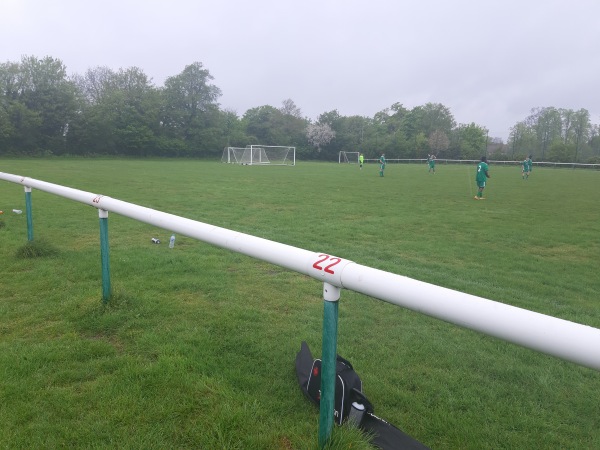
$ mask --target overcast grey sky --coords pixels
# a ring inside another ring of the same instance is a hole
[[[600,0],[364,0],[237,0],[0,0],[0,62],[19,62],[22,55],[60,58],[70,75],[103,65],[113,69],[139,67],[159,87],[167,77],[179,74],[190,63],[201,62],[222,91],[221,107],[234,110],[241,116],[247,109],[263,105],[281,106],[283,100],[291,98],[307,118],[316,119],[322,113],[337,109],[342,116],[358,115],[370,117],[397,102],[409,109],[430,102],[447,105],[458,123],[475,123],[489,129],[490,136],[507,139],[510,127],[530,114],[532,107],[551,107],[589,110],[592,123],[600,124]]]

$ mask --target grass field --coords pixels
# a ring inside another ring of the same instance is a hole
[[[295,379],[294,358],[302,340],[307,340],[315,356],[320,356],[323,308],[322,284],[305,276],[179,235],[172,251],[167,244],[171,233],[112,213],[108,216],[113,297],[107,306],[102,305],[98,214],[94,208],[36,190],[32,191],[34,248],[27,247],[26,214],[12,214],[12,208],[25,210],[23,187],[0,180],[0,311],[0,448],[88,448],[315,449],[318,441],[318,410],[303,397]],[[194,160],[0,159],[0,171],[26,176],[103,195],[313,251],[336,255],[366,265],[486,298],[599,328],[600,171],[535,168],[529,180],[521,180],[520,167],[495,167],[492,163],[485,201],[475,201],[474,166],[438,165],[436,175],[428,174],[426,165],[388,165],[385,178],[379,178],[376,165],[367,165],[361,172],[356,165],[299,162],[296,167],[249,167]],[[378,414],[433,449],[600,449],[600,373],[349,291],[341,291],[338,352],[353,363]],[[368,441],[354,429],[336,426],[329,449],[369,449]],[[161,245],[151,244],[151,237],[161,238]]]

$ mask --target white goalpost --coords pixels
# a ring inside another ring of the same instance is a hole
[[[359,152],[352,152],[340,151],[339,154],[339,163],[358,163],[359,161]]]
[[[247,165],[295,165],[295,147],[287,146],[248,145],[244,148],[240,147],[225,147],[221,161],[227,163]]]

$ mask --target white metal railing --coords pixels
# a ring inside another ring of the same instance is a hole
[[[566,168],[579,169],[587,169],[600,170],[600,164],[576,163],[566,163],[542,161],[534,161],[532,165],[539,167]],[[386,158],[386,163],[411,164],[426,164],[428,159],[421,158]],[[439,164],[476,164],[481,160],[470,160],[448,159],[439,158],[434,161]],[[496,160],[489,160],[488,163],[496,165],[514,165],[518,166],[522,164],[522,161]],[[378,163],[380,159],[365,159],[364,162],[373,163]]]

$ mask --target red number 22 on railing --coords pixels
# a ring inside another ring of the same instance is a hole
[[[320,254],[319,257],[320,259],[313,264],[313,268],[318,270],[322,270],[327,273],[334,274],[332,267],[336,265],[341,262],[341,258],[335,257],[325,254]],[[321,264],[328,260],[332,262],[323,268]]]

